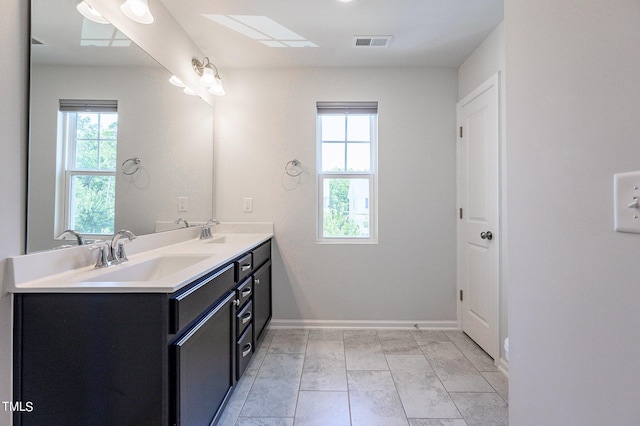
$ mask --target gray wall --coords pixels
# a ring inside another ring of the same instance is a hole
[[[441,320],[449,326],[456,326],[455,213],[455,106],[457,92],[456,69],[372,69],[315,69],[225,70],[226,96],[217,100],[214,163],[217,196],[215,202],[217,219],[224,221],[274,221],[276,248],[274,259],[274,319],[296,324],[313,322],[333,325],[367,321],[380,325],[391,325],[395,321],[404,321],[403,325],[438,325]],[[379,100],[379,243],[375,245],[316,244],[316,102],[320,100]],[[304,164],[304,174],[298,179],[284,175],[284,165],[295,157]],[[254,213],[242,213],[242,197],[254,197]]]
[[[613,232],[613,173],[640,170],[640,84],[640,3],[636,0],[605,1],[597,0],[568,1],[548,0],[525,1],[505,0],[507,99],[509,246],[510,415],[511,425],[636,425],[640,416],[640,377],[639,286],[640,235]]]
[[[28,33],[28,2],[16,0],[3,1],[0,20],[0,76],[0,116],[0,192],[3,201],[0,205],[0,270],[4,270],[5,257],[23,254],[25,242],[26,168],[27,139]],[[0,401],[11,401],[11,326],[12,298],[0,289]],[[2,409],[0,413],[0,425],[9,425],[11,421],[10,414]]]

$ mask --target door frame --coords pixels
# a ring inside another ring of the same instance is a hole
[[[464,241],[462,229],[462,222],[459,218],[459,209],[463,204],[461,186],[462,182],[461,175],[461,149],[460,142],[461,138],[459,130],[462,125],[462,107],[488,90],[493,86],[497,88],[498,110],[498,166],[497,209],[498,219],[496,225],[498,231],[494,241],[497,251],[497,267],[496,310],[495,314],[496,324],[496,337],[497,347],[493,349],[499,356],[494,360],[494,364],[508,373],[508,364],[504,357],[504,352],[501,347],[502,330],[506,325],[503,320],[502,311],[506,306],[506,297],[502,294],[505,289],[506,241],[506,151],[504,121],[505,112],[503,82],[499,70],[456,103],[456,224],[456,299],[458,327],[462,332],[462,302],[460,298],[460,290],[467,290],[462,287],[461,277],[462,275],[460,258]]]

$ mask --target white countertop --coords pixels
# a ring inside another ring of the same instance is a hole
[[[212,239],[200,240],[193,228],[143,236],[127,243],[128,262],[103,268],[94,268],[98,253],[90,250],[88,245],[69,249],[38,253],[9,258],[5,275],[5,291],[16,293],[35,293],[39,292],[56,293],[127,293],[140,292],[171,293],[176,291],[203,275],[229,263],[241,254],[254,248],[273,237],[272,227],[220,227],[224,230],[242,230],[259,232],[215,232]],[[159,248],[140,250],[153,245]]]

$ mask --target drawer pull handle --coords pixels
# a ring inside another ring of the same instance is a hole
[[[255,280],[254,280],[256,285],[259,285],[260,284],[260,280],[259,278],[255,278]]]
[[[251,289],[249,288],[250,289],[246,289],[241,292],[241,296],[244,298],[248,297],[251,293]]]
[[[244,347],[243,346],[242,357],[246,357],[250,353],[252,348],[251,343],[247,343]]]
[[[252,314],[253,313],[249,312],[245,314],[244,314],[242,318],[242,324],[245,324],[251,320]]]
[[[238,299],[234,299],[232,303],[233,305],[237,307],[240,306],[240,300]]]
[[[251,268],[251,264],[243,264],[245,265],[241,265],[241,271],[245,272],[246,271],[250,270]]]

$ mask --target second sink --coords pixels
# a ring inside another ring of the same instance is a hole
[[[160,279],[193,265],[210,257],[211,256],[179,255],[173,255],[169,256],[159,256],[137,264],[129,265],[128,264],[116,266],[114,270],[108,270],[104,273],[84,281],[91,282],[119,282],[148,281]]]

